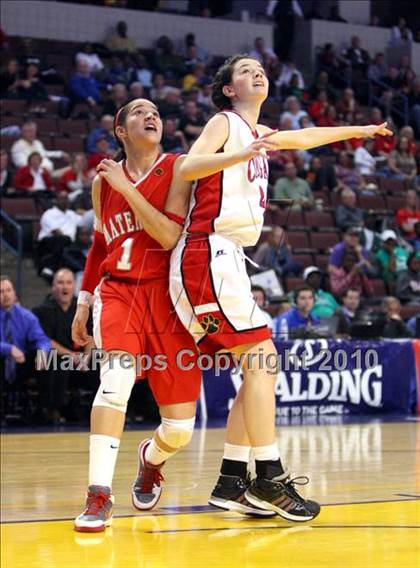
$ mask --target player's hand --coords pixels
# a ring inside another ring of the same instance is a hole
[[[89,316],[89,307],[82,305],[78,305],[76,311],[72,324],[72,339],[74,343],[78,345],[83,346],[87,345],[91,340],[92,342],[92,337],[88,335],[87,330],[87,323]]]
[[[257,139],[251,144],[242,150],[237,154],[241,161],[247,161],[256,156],[266,156],[266,151],[276,151],[278,148],[278,146],[267,138],[273,133],[270,132]]]
[[[123,169],[122,165],[118,163],[111,159],[103,159],[96,168],[98,173],[101,178],[106,180],[113,189],[118,192],[123,193],[127,187],[128,181]]]
[[[393,136],[393,132],[387,127],[387,121],[379,125],[369,125],[362,127],[362,138],[371,138],[377,136]]]

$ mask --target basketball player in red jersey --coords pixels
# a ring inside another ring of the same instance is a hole
[[[383,125],[361,127],[309,128],[297,131],[276,132],[258,123],[260,108],[268,93],[268,80],[258,60],[242,55],[232,57],[217,72],[213,86],[213,102],[221,111],[210,120],[191,149],[180,169],[185,180],[198,180],[193,191],[185,232],[172,254],[170,287],[172,300],[181,320],[194,337],[201,351],[207,352],[230,351],[243,359],[243,382],[228,417],[226,442],[220,476],[209,502],[221,508],[246,512],[250,506],[262,508],[293,521],[309,521],[319,514],[320,508],[316,502],[304,499],[296,492],[295,484],[281,462],[275,434],[275,376],[265,364],[275,349],[265,319],[253,300],[242,247],[255,245],[260,237],[267,194],[268,170],[266,150],[307,149],[342,140],[393,134]],[[256,480],[247,482],[247,466],[251,449],[256,467]]]
[[[138,373],[135,356],[147,354],[151,358],[152,366],[147,372],[150,387],[159,406],[162,421],[151,440],[140,443],[138,455],[139,466],[137,478],[132,489],[132,499],[135,507],[144,510],[153,508],[161,495],[161,467],[166,460],[189,443],[193,432],[197,399],[199,395],[201,375],[197,367],[181,372],[176,362],[177,353],[182,349],[195,349],[194,342],[174,313],[168,291],[169,265],[169,249],[174,246],[180,234],[188,204],[190,184],[180,179],[179,170],[183,157],[160,153],[159,147],[162,131],[162,123],[155,105],[144,99],[135,99],[120,109],[115,120],[115,135],[125,154],[121,164],[105,159],[98,168],[99,173],[93,181],[92,194],[95,217],[94,242],[88,257],[73,327],[73,340],[82,345],[88,341],[86,325],[94,292],[93,313],[95,344],[109,355],[101,365],[101,383],[93,403],[91,418],[89,477],[86,508],[75,520],[75,530],[87,532],[103,531],[111,522],[113,504],[112,481],[129,398]]]

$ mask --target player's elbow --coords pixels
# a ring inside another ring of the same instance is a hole
[[[177,244],[182,232],[182,229],[179,225],[172,230],[165,234],[161,241],[161,245],[164,249],[165,250],[172,250],[176,245]]]

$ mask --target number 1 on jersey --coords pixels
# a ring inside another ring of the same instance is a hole
[[[128,271],[132,269],[132,264],[130,261],[132,247],[134,239],[130,237],[123,242],[121,246],[123,250],[120,260],[118,260],[117,265],[118,270]]]

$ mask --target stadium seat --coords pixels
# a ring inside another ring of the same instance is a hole
[[[316,229],[318,228],[322,229],[330,227],[334,227],[335,223],[332,215],[330,212],[320,211],[309,211],[305,213],[305,224],[312,229]]]
[[[309,242],[307,233],[304,231],[288,231],[287,236],[287,240],[292,247],[293,251],[299,250],[307,250],[311,249],[310,242]]]
[[[279,209],[271,212],[271,216],[274,223],[276,225],[284,226],[286,229],[290,229],[298,227],[304,227],[305,223],[301,211],[288,208],[283,209]]]
[[[405,182],[394,178],[379,177],[379,186],[382,192],[395,193],[403,192],[405,189]]]
[[[321,271],[326,272],[328,267],[329,255],[327,254],[316,254],[314,257],[314,265],[318,267]]]
[[[35,118],[34,121],[36,122],[37,126],[38,133],[47,134],[53,134],[56,132],[58,132],[57,127],[57,122],[56,118],[50,117],[44,117],[40,118]]]
[[[1,136],[0,139],[0,143],[1,149],[8,151],[10,151],[11,147],[18,138],[18,136]]]
[[[303,278],[291,277],[289,277],[285,279],[286,289],[287,292],[293,291],[295,289],[299,286],[304,284],[305,282]]]
[[[31,197],[24,198],[2,198],[1,202],[2,208],[4,212],[18,220],[24,220],[39,219],[40,215],[40,212],[34,201]]]
[[[27,101],[23,100],[13,99],[3,99],[1,102],[2,113],[7,114],[22,114],[26,111],[27,107]]]
[[[369,282],[371,282],[375,297],[376,296],[386,296],[387,292],[385,284],[383,280],[381,279],[374,279]]]
[[[382,210],[386,209],[384,200],[383,195],[380,194],[376,195],[360,195],[359,200],[359,206],[363,209],[367,209]]]
[[[69,153],[80,152],[84,152],[84,142],[81,138],[77,138],[56,137],[54,140],[54,145],[56,150],[61,150]]]
[[[405,195],[391,195],[393,196],[388,195],[386,198],[387,206],[388,209],[394,212],[404,207],[406,202],[406,198]]]
[[[314,231],[311,235],[311,240],[312,246],[315,250],[323,252],[327,252],[336,245],[339,241],[339,237],[338,233],[332,232],[321,232],[315,233]]]
[[[414,316],[415,316],[420,313],[420,307],[418,306],[413,306],[403,305],[401,308],[401,317],[405,320],[409,319]]]
[[[87,127],[86,120],[59,120],[58,125],[58,132],[63,136],[86,136],[87,132]]]
[[[312,254],[304,253],[294,253],[292,256],[293,260],[301,264],[303,268],[310,266],[314,264],[314,260]]]

